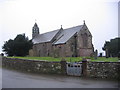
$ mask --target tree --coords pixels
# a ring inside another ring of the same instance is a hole
[[[28,37],[25,36],[25,34],[20,34],[16,36],[14,40],[10,39],[4,43],[3,47],[2,48],[5,53],[9,56],[24,56],[28,55],[29,51],[32,47],[33,46],[32,41],[33,40],[29,40]]]
[[[111,41],[106,41],[103,48],[102,48],[106,53],[106,57],[110,57],[110,56],[114,57],[118,57],[120,53],[120,38],[117,38],[113,39],[109,40]]]

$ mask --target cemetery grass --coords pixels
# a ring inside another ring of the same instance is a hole
[[[22,59],[35,60],[39,60],[52,61],[62,61],[60,60],[64,59],[68,62],[81,62],[82,61],[82,57],[61,57],[57,58],[51,57],[7,57],[10,58],[15,58]]]
[[[103,57],[99,57],[96,59],[97,60],[93,59],[90,61],[97,62],[101,62],[99,61],[103,62],[101,61],[106,62],[118,62],[118,60],[119,62],[118,57],[108,57],[110,58]]]
[[[118,62],[119,61],[117,57],[112,57],[108,58],[102,57],[98,57],[96,60],[92,57],[61,57],[57,58],[51,57],[7,57],[10,58],[17,58],[22,59],[35,60],[40,60],[53,61],[62,61],[60,60],[64,59],[68,62],[80,62],[84,59],[82,58],[86,58],[90,61],[95,62]]]

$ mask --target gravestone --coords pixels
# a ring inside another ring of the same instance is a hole
[[[102,57],[102,53],[101,54],[100,52],[99,57]]]
[[[98,50],[95,50],[94,55],[94,59],[96,60],[98,56]]]

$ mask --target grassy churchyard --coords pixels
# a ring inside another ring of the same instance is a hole
[[[89,61],[100,62],[98,61],[111,62],[118,62],[119,61],[117,57],[113,57],[107,58],[103,57],[99,57],[96,59],[95,59],[92,57],[64,57],[64,59],[68,62],[78,62],[82,61],[83,58],[87,58]],[[36,60],[41,60],[54,61],[61,61],[62,59],[62,57],[58,58],[50,57],[7,57],[10,58],[16,58],[23,59]]]

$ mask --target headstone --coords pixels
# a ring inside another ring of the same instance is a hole
[[[99,57],[102,57],[102,53],[101,54],[100,52]]]
[[[95,49],[94,58],[96,60],[98,56],[98,51],[96,50]]]
[[[109,58],[109,53],[107,48],[106,51],[106,58]]]

